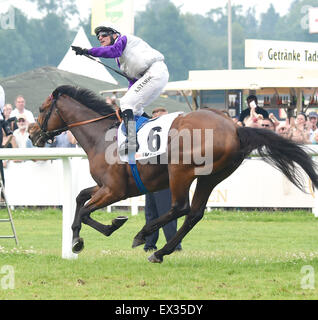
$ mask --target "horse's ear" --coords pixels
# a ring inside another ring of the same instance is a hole
[[[59,94],[59,92],[56,88],[52,93],[51,95],[54,99],[58,98]]]

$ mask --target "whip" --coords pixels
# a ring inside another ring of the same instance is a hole
[[[96,62],[101,64],[107,68],[126,78],[126,79],[130,81],[134,81],[136,80],[130,77],[125,73],[119,70],[113,68],[105,64],[100,61],[95,59],[89,55],[88,54],[84,54],[82,55]]]

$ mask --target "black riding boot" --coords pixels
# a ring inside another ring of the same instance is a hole
[[[136,129],[136,124],[134,118],[133,112],[131,109],[127,109],[122,112],[122,116],[126,129],[127,134],[127,138],[125,142],[120,145],[119,149],[119,153],[121,156],[130,153],[135,153],[138,149],[139,148],[137,140]]]
[[[150,116],[145,112],[140,116],[150,119],[152,117]]]

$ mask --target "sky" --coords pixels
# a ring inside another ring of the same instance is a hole
[[[247,10],[250,7],[255,7],[257,17],[258,19],[261,13],[266,12],[271,3],[274,5],[276,11],[283,15],[287,12],[293,0],[282,0],[278,1],[268,0],[231,0],[231,5],[243,5],[243,10]],[[171,0],[177,7],[181,6],[181,12],[185,13],[186,12],[195,13],[204,15],[208,11],[213,8],[224,7],[229,1],[227,0]],[[24,11],[28,16],[39,17],[34,4],[30,4],[30,2],[25,0],[0,0],[0,12],[6,12],[9,5],[13,4]],[[78,7],[83,18],[87,17],[90,10],[90,0],[77,0]],[[148,0],[134,0],[135,11],[140,11],[144,10]]]

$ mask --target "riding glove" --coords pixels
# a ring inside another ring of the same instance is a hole
[[[76,54],[77,55],[81,55],[88,54],[88,49],[86,49],[79,47],[75,46],[71,46],[72,50],[74,50]]]

